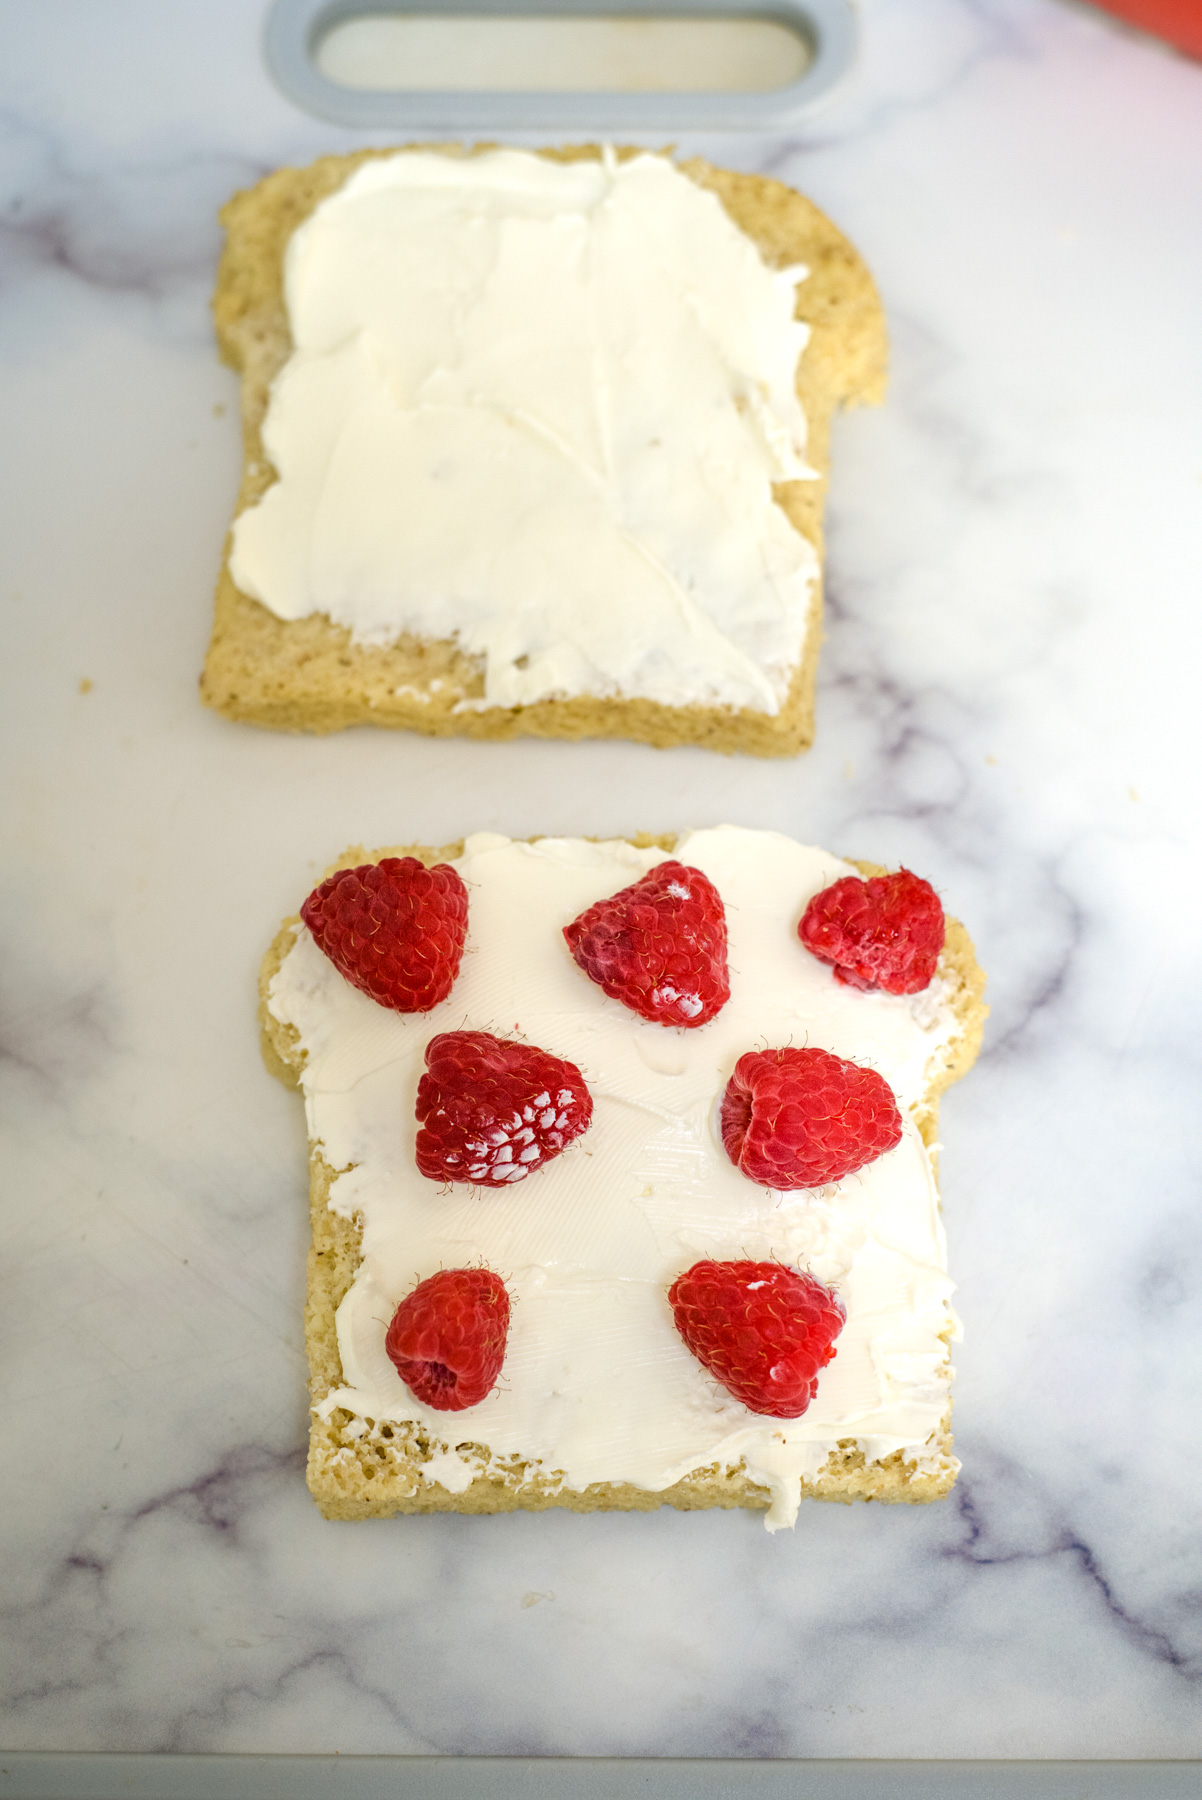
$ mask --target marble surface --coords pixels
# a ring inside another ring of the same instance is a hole
[[[865,0],[862,65],[839,99],[790,140],[700,139],[688,146],[808,190],[859,242],[881,280],[896,348],[890,404],[838,427],[817,748],[780,766],[624,745],[479,747],[358,731],[323,743],[259,734],[202,712],[195,687],[238,460],[234,379],[215,362],[206,311],[221,199],[274,165],[352,141],[279,100],[259,65],[257,2],[8,4],[0,6],[0,197],[5,793],[0,1063],[6,1160],[0,1329],[6,1424],[0,1482],[4,1745],[12,1748],[863,1756],[1182,1757],[1202,1750],[1202,1562],[1197,1469],[1202,1223],[1197,1205],[1197,605],[1202,543],[1199,335],[1202,71],[1087,9],[1047,0]],[[944,1204],[966,1338],[959,1356],[957,1493],[932,1509],[808,1508],[794,1533],[768,1537],[756,1516],[524,1517],[323,1524],[302,1486],[304,1154],[300,1108],[258,1063],[252,988],[260,949],[321,866],[348,842],[450,838],[466,830],[622,832],[728,818],[928,873],[976,934],[994,1005],[984,1061],[944,1106]]]

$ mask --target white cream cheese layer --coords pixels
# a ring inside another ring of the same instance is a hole
[[[484,665],[484,705],[515,706],[557,696],[644,697],[672,705],[719,703],[776,714],[801,656],[817,557],[773,499],[773,484],[810,476],[795,376],[809,328],[793,318],[799,270],[771,271],[715,198],[658,156],[556,163],[524,151],[502,150],[471,158],[411,152],[365,163],[291,237],[284,288],[295,351],[274,383],[262,439],[280,480],[235,522],[231,569],[236,585],[286,620],[323,612],[367,646],[393,643],[404,633],[455,641]]]
[[[851,866],[777,834],[727,827],[689,833],[673,854],[710,875],[725,900],[729,933],[732,998],[713,1022],[691,1031],[648,1024],[600,991],[575,965],[560,932],[581,911],[665,858],[663,851],[569,839],[522,843],[485,833],[469,838],[457,866],[470,891],[469,933],[461,973],[449,998],[430,1014],[399,1016],[349,986],[302,927],[271,988],[271,1012],[297,1029],[307,1057],[303,1078],[310,1134],[338,1170],[330,1205],[363,1220],[363,1264],[336,1317],[344,1383],[325,1403],[371,1421],[419,1420],[442,1446],[433,1480],[462,1488],[475,1470],[454,1456],[455,1443],[485,1443],[495,1457],[522,1457],[576,1490],[604,1480],[660,1491],[699,1466],[744,1464],[774,1495],[769,1527],[794,1522],[802,1477],[815,1474],[839,1439],[856,1438],[870,1460],[904,1448],[925,1468],[939,1464],[931,1441],[948,1406],[945,1339],[951,1315],[944,1240],[928,1157],[909,1115],[958,1028],[938,988],[909,1000],[845,988],[799,944],[795,927],[807,901]],[[430,1037],[463,1027],[522,1037],[579,1065],[595,1098],[592,1127],[562,1156],[509,1190],[444,1188],[415,1169],[415,1095]],[[857,1175],[819,1190],[775,1195],[748,1181],[728,1160],[717,1131],[717,1108],[737,1057],[751,1048],[813,1044],[877,1069],[891,1082],[907,1121],[900,1145]],[[836,1288],[848,1317],[809,1411],[795,1422],[756,1416],[729,1396],[690,1355],[674,1329],[666,1288],[697,1259],[778,1258]],[[437,1269],[482,1262],[503,1276],[514,1304],[501,1385],[480,1406],[449,1416],[418,1404],[386,1358],[383,1337],[397,1303]]]

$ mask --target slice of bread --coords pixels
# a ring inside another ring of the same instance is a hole
[[[447,1415],[443,1433],[415,1419],[362,1417],[329,1396],[346,1397],[336,1315],[362,1264],[363,1219],[331,1192],[357,1165],[327,1160],[327,1145],[316,1135],[310,1140],[310,1204],[312,1235],[305,1316],[313,1410],[308,1466],[308,1485],[326,1517],[350,1519],[446,1510],[478,1513],[556,1507],[578,1510],[730,1507],[769,1508],[774,1494],[738,1460],[698,1467],[657,1492],[624,1479],[600,1480],[573,1487],[533,1456],[495,1455],[472,1435],[472,1413]],[[800,1487],[803,1494],[829,1500],[930,1501],[948,1492],[955,1478],[949,1403],[926,1445],[880,1451],[843,1434]],[[984,980],[965,927],[951,918],[935,982],[947,1023],[935,1054],[922,1064],[908,1114],[934,1160],[940,1093],[970,1069],[979,1048],[985,1017]],[[308,1057],[296,1028],[273,1008],[273,986],[304,930],[297,916],[285,922],[264,958],[259,982],[263,1056],[270,1071],[287,1085],[301,1087]],[[463,842],[434,849],[421,845],[375,851],[352,848],[327,872],[404,854],[431,864],[462,856]],[[946,1307],[946,1323],[925,1349],[939,1383],[947,1383],[946,1344],[956,1324]],[[466,1015],[453,994],[443,1005],[456,1015],[437,1029],[494,1027],[495,1019]],[[420,1205],[446,1206],[446,1191],[416,1177]],[[670,852],[679,840],[639,836],[630,845]],[[869,994],[847,1003],[871,1009],[898,1004]],[[473,943],[469,925],[468,955],[486,955],[486,946]],[[403,1254],[405,1288],[412,1284],[409,1253]],[[854,864],[865,876],[884,872],[874,865]],[[368,1011],[363,1015],[369,1032],[380,1022]],[[663,1032],[664,1038],[694,1038],[692,1033]],[[484,1194],[479,1205],[509,1203]],[[634,1022],[633,1032],[661,1032]],[[793,941],[797,958],[813,961]],[[727,1255],[749,1254],[736,1244]]]
[[[814,582],[808,626],[786,698],[776,714],[715,704],[666,705],[646,698],[564,697],[513,707],[485,706],[482,667],[451,638],[436,640],[406,635],[384,648],[355,643],[349,631],[320,612],[287,622],[237,588],[230,573],[228,538],[201,691],[204,702],[227,717],[275,729],[325,733],[361,723],[498,740],[523,735],[562,738],[627,737],[659,746],[687,743],[764,755],[792,755],[812,742],[815,673],[821,633],[821,583]],[[689,179],[712,192],[770,267],[805,266],[809,273],[797,288],[797,315],[812,327],[796,380],[808,423],[807,459],[819,479],[782,483],[774,491],[780,507],[821,558],[830,417],[837,406],[879,401],[883,394],[887,351],[883,315],[871,278],[855,250],[811,202],[775,180],[723,170],[695,158],[678,166]],[[228,235],[213,302],[220,354],[241,374],[245,459],[237,512],[256,504],[276,479],[261,436],[273,380],[293,351],[282,283],[285,249],[294,230],[367,159],[397,153],[383,150],[323,158],[307,169],[282,169],[234,198],[221,214]],[[561,161],[600,155],[595,147],[539,153]]]

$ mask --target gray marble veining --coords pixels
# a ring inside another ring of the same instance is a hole
[[[359,732],[318,743],[241,730],[201,711],[194,690],[238,461],[235,382],[215,361],[206,311],[223,197],[270,167],[353,141],[289,108],[263,76],[251,1],[26,5],[0,4],[0,346],[6,786],[0,960],[0,1095],[7,1155],[0,1347],[7,1425],[0,1474],[3,1743],[14,1748],[867,1756],[1195,1756],[1202,1750],[1202,1541],[1197,1494],[1202,1216],[1198,1202],[1198,592],[1202,539],[1198,297],[1202,264],[1202,69],[1058,0],[866,0],[859,74],[796,140],[710,139],[686,147],[797,183],[861,245],[881,282],[895,341],[890,403],[839,424],[830,517],[830,605],[815,751],[781,766],[617,745],[484,747]],[[769,1538],[754,1516],[527,1517],[324,1524],[302,1487],[304,1158],[299,1106],[261,1071],[253,1021],[253,972],[274,925],[345,843],[448,839],[465,830],[626,832],[730,818],[926,872],[977,936],[994,1010],[983,1063],[944,1105],[944,1203],[966,1339],[958,1354],[957,1440],[965,1471],[952,1499],[931,1509],[808,1508],[794,1533]]]

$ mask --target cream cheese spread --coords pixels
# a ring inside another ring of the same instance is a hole
[[[811,896],[853,868],[835,857],[776,834],[722,826],[685,835],[671,854],[709,875],[726,904],[732,995],[715,1020],[693,1031],[648,1024],[597,988],[575,965],[560,932],[580,912],[665,858],[662,850],[557,838],[524,843],[485,833],[471,837],[456,864],[471,896],[467,949],[452,995],[429,1014],[403,1016],[384,1009],[345,982],[302,926],[270,989],[270,1011],[299,1032],[309,1133],[336,1170],[330,1205],[363,1221],[362,1265],[336,1316],[344,1383],[322,1405],[355,1414],[351,1437],[382,1421],[420,1421],[436,1444],[432,1479],[459,1492],[479,1469],[454,1450],[464,1439],[531,1463],[569,1488],[623,1481],[656,1492],[706,1464],[739,1465],[772,1491],[769,1529],[795,1521],[802,1478],[816,1474],[838,1441],[854,1437],[870,1461],[902,1448],[923,1470],[942,1466],[935,1437],[948,1405],[947,1333],[955,1327],[936,1190],[912,1112],[959,1030],[941,982],[913,1000],[845,988],[797,942],[796,923]],[[566,1153],[511,1189],[442,1188],[416,1171],[414,1103],[429,1038],[462,1027],[521,1037],[579,1065],[594,1097],[593,1125]],[[811,1043],[877,1069],[893,1086],[906,1124],[900,1145],[856,1175],[819,1190],[774,1194],[754,1185],[730,1163],[717,1133],[717,1107],[736,1060],[748,1048]],[[733,1399],[696,1362],[675,1331],[666,1295],[673,1278],[699,1259],[779,1258],[837,1289],[848,1318],[810,1409],[797,1421],[757,1416]],[[384,1333],[399,1300],[436,1269],[483,1262],[506,1280],[513,1312],[501,1384],[480,1406],[449,1416],[417,1403],[385,1355]]]
[[[235,522],[230,570],[238,587],[287,621],[323,612],[364,645],[389,645],[405,634],[454,641],[483,667],[483,700],[463,704],[508,707],[579,695],[779,711],[802,653],[818,558],[773,498],[773,484],[814,477],[804,460],[806,425],[794,382],[809,328],[793,316],[801,268],[771,270],[717,200],[657,155],[561,162],[508,148],[471,158],[409,152],[365,163],[294,232],[285,255],[285,295],[294,351],[274,382],[262,438],[279,480]]]

